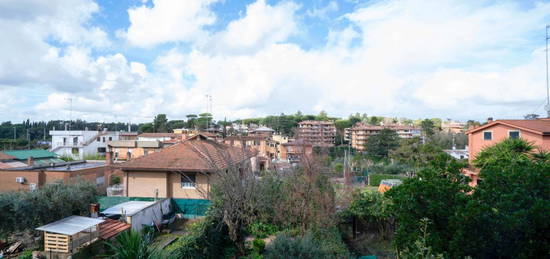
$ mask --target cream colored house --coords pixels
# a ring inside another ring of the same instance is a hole
[[[133,159],[115,166],[117,168],[123,171],[123,183],[125,196],[132,197],[182,198],[187,199],[209,199],[209,194],[212,182],[216,178],[216,173],[227,168],[233,164],[242,163],[254,167],[256,163],[254,154],[243,148],[232,147],[208,139],[202,135],[198,135],[182,142],[148,155]]]

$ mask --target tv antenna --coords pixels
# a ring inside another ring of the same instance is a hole
[[[545,36],[546,42],[545,52],[546,56],[546,81],[547,99],[547,103],[545,107],[545,109],[547,112],[547,118],[550,118],[550,90],[549,79],[548,62],[549,64],[548,57],[548,42],[550,38],[548,33],[549,31],[550,25],[546,25],[546,38]]]

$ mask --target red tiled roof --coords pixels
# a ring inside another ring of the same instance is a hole
[[[253,156],[253,152],[247,149],[245,150],[236,147],[232,147],[206,139],[204,136],[198,135],[189,139],[149,155],[136,158],[127,162],[115,166],[124,170],[150,170],[169,171],[173,170],[186,171],[214,171],[222,168],[226,168],[232,164],[240,162]]]
[[[542,119],[538,119],[536,120],[497,120],[467,131],[468,134],[499,124],[507,125],[508,126],[523,129],[537,134],[544,135],[550,135],[550,120]]]
[[[132,225],[123,222],[111,219],[106,219],[104,222],[99,225],[99,234],[101,239],[105,240],[109,239],[130,228],[131,226]]]
[[[180,135],[182,134],[170,133],[141,133],[143,134],[139,134],[138,137],[147,137],[151,138],[160,137],[169,137],[174,138],[182,136]]]
[[[12,160],[16,158],[16,157],[6,154],[7,153],[0,152],[0,160]]]

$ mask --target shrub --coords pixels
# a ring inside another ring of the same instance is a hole
[[[321,250],[319,246],[314,240],[312,234],[307,234],[303,237],[292,237],[288,234],[285,233],[277,236],[275,240],[269,245],[266,251],[265,258],[271,258],[275,259],[282,258],[326,258],[326,254]]]
[[[254,239],[252,243],[253,249],[254,252],[259,253],[263,253],[263,252],[265,249],[266,244],[264,240],[256,238],[257,239]]]
[[[73,185],[55,184],[48,184],[37,190],[32,192],[9,192],[0,194],[0,236],[9,234],[16,231],[20,231],[31,230],[38,226],[42,225],[73,215],[87,215],[89,211],[89,204],[97,202],[97,190],[94,184],[86,182],[79,182]]]
[[[178,239],[178,240],[167,248],[175,258],[223,258],[226,249],[231,243],[227,233],[227,227],[220,225],[220,222],[214,217],[208,215],[203,219],[198,221],[190,225],[186,234]]]
[[[271,224],[267,224],[259,222],[251,223],[248,227],[248,233],[257,237],[258,238],[264,238],[277,232],[277,227]]]
[[[110,181],[112,185],[116,185],[121,183],[121,178],[119,176],[115,175],[111,175],[111,181]]]
[[[403,180],[408,178],[406,176],[389,174],[369,174],[369,185],[374,186],[378,186],[382,180],[389,179],[399,179]]]

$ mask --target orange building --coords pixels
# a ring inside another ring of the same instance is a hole
[[[313,154],[313,145],[310,143],[302,139],[297,140],[286,143],[280,145],[280,150],[281,160],[285,160],[292,164],[296,164],[300,162],[305,159],[311,159]]]
[[[45,184],[60,182],[67,184],[72,184],[76,182],[80,179],[86,181],[94,183],[100,191],[105,191],[108,179],[106,175],[106,168],[104,163],[98,162],[93,163],[82,161],[60,163],[50,166],[32,166],[16,168],[12,168],[0,170],[0,192],[13,191],[24,191],[33,190],[41,187]]]
[[[121,160],[125,161],[142,156],[156,152],[162,149],[164,145],[163,142],[157,141],[149,141],[127,140],[123,140],[119,141],[112,141],[107,143],[108,151],[113,153],[114,159],[116,162]],[[175,140],[173,139],[167,140],[168,141]]]
[[[520,138],[532,143],[540,149],[550,151],[550,119],[522,120],[498,120],[494,121],[490,117],[485,125],[471,129],[467,131],[468,136],[469,150],[469,162],[471,162],[475,159],[477,154],[485,148],[493,145],[508,138]],[[470,185],[474,186],[477,185],[479,170],[475,169],[467,169],[463,172],[472,178]]]

